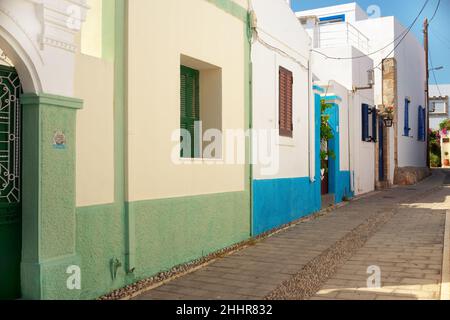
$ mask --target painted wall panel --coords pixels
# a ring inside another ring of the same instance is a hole
[[[77,151],[76,156],[77,206],[86,206],[110,203],[114,202],[114,132],[113,123],[114,71],[113,64],[104,60],[80,54],[77,58],[76,86],[75,91],[78,98],[84,99],[84,108],[77,113]]]
[[[129,2],[129,15],[134,18],[129,20],[128,109],[128,163],[129,169],[128,173],[129,185],[128,196],[130,201],[177,197],[193,195],[243,191],[245,182],[245,168],[243,164],[225,165],[218,161],[196,161],[186,165],[177,165],[171,161],[171,155],[177,143],[170,140],[179,127],[180,117],[179,76],[180,56],[185,55],[222,68],[222,129],[245,129],[244,86],[244,62],[245,58],[244,43],[244,23],[237,18],[224,12],[215,5],[203,0],[169,1],[158,0],[152,1],[138,0]],[[145,41],[140,37],[146,33]],[[245,152],[241,146],[239,152]],[[215,26],[210,28],[204,26]]]

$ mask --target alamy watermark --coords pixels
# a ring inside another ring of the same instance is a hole
[[[214,129],[202,130],[202,121],[195,122],[193,130],[181,129],[174,130],[171,136],[172,143],[174,143],[171,154],[171,162],[177,165],[191,165],[197,163],[191,160],[214,160],[205,162],[210,165],[243,165],[247,163],[259,166],[259,174],[265,176],[271,176],[275,175],[279,172],[280,162],[280,141],[279,130],[275,129],[257,129],[259,130],[228,129],[224,130]],[[248,156],[246,147],[251,140],[252,148]]]
[[[374,265],[367,267],[367,274],[371,275],[367,278],[367,288],[373,288],[377,289],[381,288],[381,268],[378,266]]]

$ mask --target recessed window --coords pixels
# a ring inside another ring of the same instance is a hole
[[[181,156],[185,158],[200,157],[199,152],[198,143],[195,142],[199,137],[196,129],[196,125],[200,120],[199,82],[199,71],[185,66],[181,66],[180,71],[180,99],[181,103],[180,108],[180,128],[182,129],[181,142],[182,143]]]
[[[180,136],[181,147],[180,154],[182,158],[222,159],[222,69],[218,67],[196,59],[182,55],[181,57],[180,76],[180,120],[181,138]]]
[[[293,135],[293,76],[292,72],[280,66],[279,71],[279,132],[280,136],[293,138]]]
[[[447,107],[448,109],[447,101],[444,99],[438,99],[434,100],[431,100],[430,103],[430,113],[435,114],[447,114]]]

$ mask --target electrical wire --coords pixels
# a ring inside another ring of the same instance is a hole
[[[434,66],[432,60],[431,50],[429,50],[429,58],[431,69],[433,75],[434,81],[438,91],[440,97],[441,95],[442,97],[442,94],[440,90],[439,83],[438,85],[437,78],[435,72]]]
[[[431,33],[438,38],[441,43],[448,49],[450,49],[450,40],[449,40],[445,38],[441,35],[436,32],[433,28],[430,28]]]
[[[438,3],[434,13],[432,17],[429,22],[430,25],[431,23],[434,19],[435,18],[440,6],[441,2],[441,0],[438,0]]]
[[[312,51],[317,53],[320,54],[328,59],[341,60],[350,60],[363,58],[368,57],[384,50],[394,43],[398,40],[400,39],[400,40],[394,48],[385,58],[389,57],[402,42],[406,37],[414,26],[426,7],[430,0],[426,0],[419,13],[414,20],[406,30],[405,30],[391,42],[382,48],[371,53],[358,56],[350,57],[335,57],[329,56],[321,52],[317,51],[313,49]],[[372,69],[375,69],[381,65],[381,63],[375,67]]]

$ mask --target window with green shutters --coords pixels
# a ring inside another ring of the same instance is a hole
[[[191,145],[189,150],[181,150],[181,158],[196,158],[200,157],[198,143],[195,143],[196,139],[195,124],[196,122],[200,121],[199,87],[199,71],[189,68],[185,66],[181,66],[180,71],[180,92],[181,96],[180,115],[180,128],[188,131],[191,138]],[[181,136],[181,142],[183,142],[183,136]]]

